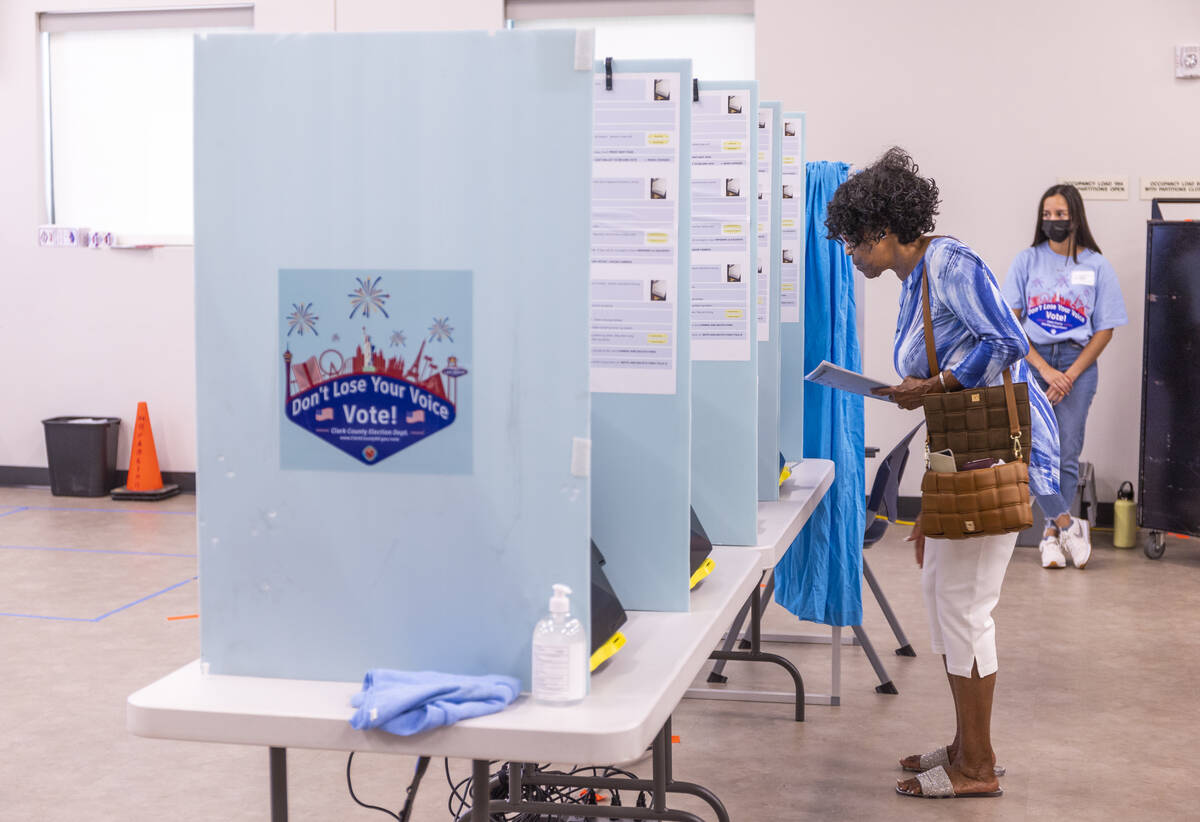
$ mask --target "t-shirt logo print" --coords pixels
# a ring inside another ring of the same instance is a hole
[[[1052,295],[1031,296],[1029,300],[1028,313],[1029,318],[1049,334],[1058,335],[1085,325],[1088,320],[1088,306],[1082,299],[1056,293]]]

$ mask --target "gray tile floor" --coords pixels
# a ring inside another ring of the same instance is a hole
[[[874,602],[867,600],[865,626],[882,652],[900,695],[876,695],[872,671],[858,649],[844,653],[842,706],[808,706],[808,722],[793,723],[787,705],[685,701],[676,714],[676,774],[716,790],[737,822],[864,819],[1065,820],[1200,820],[1197,744],[1200,710],[1194,691],[1200,675],[1200,542],[1171,540],[1161,562],[1099,544],[1087,570],[1042,571],[1034,549],[1017,549],[998,611],[1001,662],[994,725],[995,748],[1009,770],[1002,799],[936,802],[905,799],[892,793],[896,757],[946,743],[952,734],[949,696],[940,663],[928,652],[916,569],[898,528],[867,555],[919,653],[915,660],[890,655],[895,644]],[[197,612],[193,496],[150,505],[55,497],[41,489],[0,489],[0,820],[267,820],[267,754],[263,749],[139,739],[124,730],[127,695],[199,655],[199,621],[168,618]],[[383,820],[383,815],[356,807],[347,794],[343,753],[289,751],[292,820]],[[397,809],[414,765],[410,758],[365,756],[355,758],[355,788],[363,800]],[[415,820],[448,820],[446,778],[438,759],[421,786]],[[829,647],[782,647],[799,664],[811,691],[828,691]],[[783,688],[787,679],[781,672],[733,663],[730,685]],[[768,614],[767,631],[796,631],[795,620],[775,607]],[[452,762],[455,775],[465,774],[463,762]]]

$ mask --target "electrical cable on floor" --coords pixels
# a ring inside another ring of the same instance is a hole
[[[587,789],[533,785],[525,783],[522,799],[526,801],[561,804],[569,803],[591,805],[600,805],[597,789]],[[471,795],[472,777],[466,777],[456,782],[451,774],[448,758],[444,764],[447,781],[451,791],[447,805],[451,818],[457,820],[471,807]],[[566,776],[589,775],[593,777],[611,778],[615,776],[637,779],[637,774],[614,766],[578,766],[569,771],[551,770],[549,763],[534,766],[535,772],[553,776]],[[560,822],[572,818],[569,808],[565,808],[562,816],[520,813],[512,814],[491,814],[489,818],[494,822]],[[502,798],[508,795],[508,763],[491,775],[491,798]],[[609,804],[619,808],[622,804],[619,789],[599,789],[609,794]],[[635,807],[648,807],[648,798],[645,791],[638,791]],[[493,760],[489,765],[497,764]]]
[[[404,806],[399,813],[394,813],[386,808],[366,803],[358,798],[353,788],[351,770],[353,759],[356,752],[351,752],[348,757],[346,772],[348,790],[353,800],[362,807],[379,811],[391,817],[399,822],[409,822],[414,806],[415,797],[421,781],[429,765],[430,757],[424,756],[418,757],[413,778],[406,790],[406,798]]]
[[[379,806],[367,804],[359,799],[355,793],[352,785],[351,768],[355,752],[351,751],[348,757],[346,771],[347,785],[352,799],[359,805],[365,808],[379,811],[387,815],[400,822],[400,816],[385,808]]]

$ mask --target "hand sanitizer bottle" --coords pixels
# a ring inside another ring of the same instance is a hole
[[[581,621],[570,617],[569,596],[572,590],[565,585],[554,584],[554,593],[549,602],[549,614],[535,625],[532,643],[532,691],[534,699],[543,703],[565,705],[581,701],[586,693],[586,662],[587,640]]]

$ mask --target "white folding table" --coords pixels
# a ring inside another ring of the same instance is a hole
[[[349,726],[351,696],[361,688],[360,683],[291,680],[205,674],[197,660],[129,696],[126,727],[138,736],[264,746],[270,748],[272,821],[287,820],[286,749],[290,747],[467,758],[473,760],[472,811],[463,819],[486,822],[493,813],[561,813],[569,807],[571,816],[702,822],[695,814],[667,808],[667,794],[687,793],[707,801],[722,822],[730,818],[718,799],[704,787],[674,780],[670,756],[670,716],[738,610],[760,581],[763,561],[757,551],[716,546],[713,551],[715,570],[692,592],[690,613],[630,612],[623,628],[628,644],[592,677],[590,695],[578,706],[554,707],[536,704],[525,694],[504,711],[410,737],[398,737],[382,731],[357,731]],[[547,805],[523,800],[522,784],[645,790],[654,797],[650,808]],[[523,763],[550,762],[601,764],[628,762],[639,757],[653,744],[653,780],[605,779],[541,774]],[[490,759],[510,762],[509,799],[490,798]]]
[[[712,658],[718,662],[709,676],[709,686],[690,688],[685,695],[690,698],[762,702],[795,702],[795,721],[803,721],[805,704],[839,704],[841,628],[834,626],[831,638],[790,635],[761,635],[761,620],[766,596],[760,595],[758,586],[742,606],[725,638],[721,649],[713,652]],[[759,502],[759,544],[738,549],[758,554],[763,579],[770,575],[832,485],[835,477],[835,465],[831,460],[806,459],[794,466],[790,477],[781,485],[779,501]],[[779,655],[762,652],[762,641],[775,642],[812,642],[831,641],[833,660],[830,694],[806,694],[802,679],[793,662]],[[794,691],[763,691],[722,687],[726,679],[722,672],[723,664],[728,661],[764,662],[784,668],[793,679]],[[740,639],[748,645],[742,650],[732,649]],[[749,618],[749,631],[743,635],[740,628]]]

